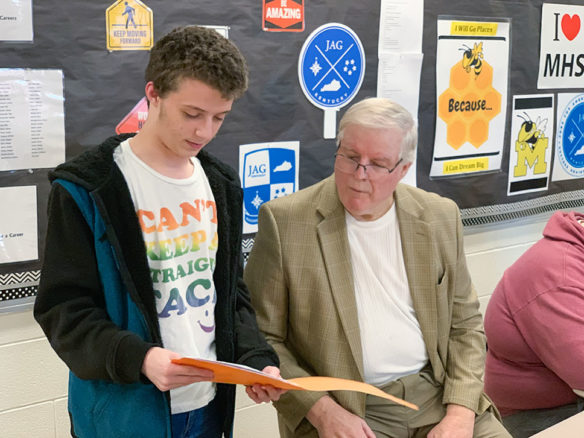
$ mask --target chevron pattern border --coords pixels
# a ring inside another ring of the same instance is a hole
[[[16,273],[0,274],[0,302],[5,301],[33,296],[37,294],[39,280],[40,278],[40,270],[28,271]]]
[[[250,238],[244,239],[242,241],[241,251],[242,250],[244,266],[246,264],[253,246],[254,242],[254,238]]]
[[[488,224],[507,221],[546,213],[550,214],[558,210],[571,210],[584,206],[584,190],[574,190],[576,191],[565,192],[544,196],[539,198],[509,203],[472,208],[465,209],[461,209],[461,215],[463,226],[471,226]]]
[[[253,246],[254,242],[254,238],[253,237],[251,238],[243,239],[242,242],[242,252],[247,253],[245,252],[249,253],[251,250]]]
[[[0,275],[0,289],[6,286],[13,286],[34,283],[38,284],[40,277],[41,270],[34,271],[28,271],[16,273],[11,273]]]

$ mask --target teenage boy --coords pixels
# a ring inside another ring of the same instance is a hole
[[[237,173],[201,149],[214,138],[236,99],[247,89],[247,68],[243,56],[233,44],[213,30],[193,25],[175,29],[154,44],[146,71],[145,93],[149,103],[149,116],[139,134],[108,138],[103,144],[56,168],[50,175],[52,185],[44,262],[34,314],[56,352],[70,368],[68,403],[74,437],[218,437],[232,434],[235,386],[211,383],[211,371],[171,363],[172,359],[186,356],[239,363],[279,376],[277,355],[260,334],[243,277],[240,251],[242,196]],[[256,385],[247,389],[248,395],[257,402],[276,400],[282,391]]]

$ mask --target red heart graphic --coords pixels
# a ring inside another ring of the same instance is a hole
[[[571,18],[568,14],[564,14],[562,18],[561,23],[562,30],[567,39],[571,41],[578,35],[580,28],[581,23],[580,18],[577,14],[572,15]]]

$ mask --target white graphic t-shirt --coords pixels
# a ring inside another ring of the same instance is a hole
[[[212,360],[216,360],[214,311],[216,300],[216,294],[213,279],[218,241],[217,228],[217,213],[214,198],[204,171],[198,159],[193,157],[194,171],[191,177],[184,179],[173,179],[156,172],[137,157],[126,140],[114,151],[114,160],[121,170],[128,185],[143,234],[153,284],[162,339],[164,347],[185,356]],[[207,405],[215,396],[215,385],[210,382],[202,382],[171,390],[171,414],[187,412]]]

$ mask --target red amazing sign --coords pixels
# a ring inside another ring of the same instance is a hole
[[[300,32],[304,30],[304,0],[263,0],[263,31],[279,31]]]

